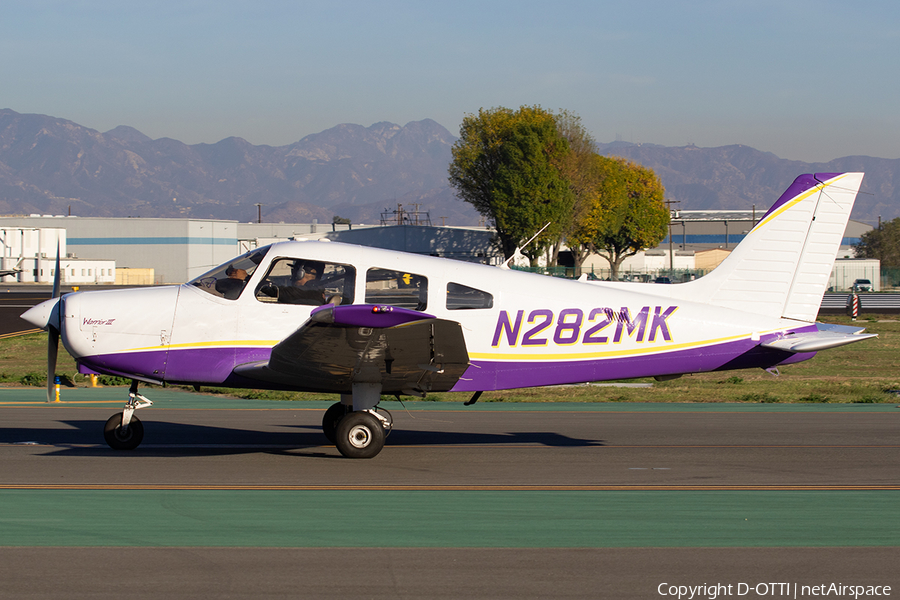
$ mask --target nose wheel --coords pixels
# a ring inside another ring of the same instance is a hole
[[[119,450],[132,450],[138,447],[143,438],[144,432],[142,423],[136,416],[132,416],[128,425],[123,428],[122,421],[123,413],[116,413],[108,419],[104,427],[104,437],[106,442],[112,449]]]
[[[142,423],[134,414],[135,410],[146,407],[151,406],[153,402],[137,392],[137,381],[133,379],[129,394],[129,399],[121,413],[116,413],[108,419],[104,427],[104,439],[111,448],[117,450],[132,450],[138,447],[143,439],[144,431]]]

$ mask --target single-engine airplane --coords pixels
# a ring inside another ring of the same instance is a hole
[[[674,378],[683,374],[756,367],[768,369],[809,359],[822,350],[873,337],[859,328],[816,323],[816,317],[863,173],[800,175],[735,249],[713,272],[694,281],[671,285],[563,280],[484,265],[331,242],[287,241],[255,249],[183,285],[137,289],[76,292],[58,298],[58,268],[53,298],[28,310],[22,318],[48,331],[48,397],[52,386],[59,337],[82,371],[130,377],[133,382],[124,410],[108,419],[104,432],[107,443],[115,449],[136,449],[143,437],[143,425],[133,412],[152,403],[137,391],[138,382],[298,390],[339,394],[341,399],[324,412],[323,432],[345,457],[370,458],[379,453],[392,424],[389,414],[378,407],[382,394],[424,396],[427,392],[468,391],[473,403],[483,391],[645,377]]]

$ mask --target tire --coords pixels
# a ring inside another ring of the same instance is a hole
[[[335,443],[337,427],[339,423],[349,411],[349,407],[339,402],[337,402],[329,407],[324,414],[322,422],[323,433],[330,443]]]
[[[364,410],[347,414],[337,425],[335,444],[342,455],[348,458],[372,458],[380,452],[384,445],[384,428],[379,419]]]
[[[133,415],[127,430],[123,435],[121,424],[122,413],[117,413],[108,419],[104,427],[104,437],[106,442],[112,449],[119,450],[133,450],[139,446],[143,438],[144,432],[142,423],[137,417]]]

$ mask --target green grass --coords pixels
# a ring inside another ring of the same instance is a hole
[[[782,367],[777,377],[759,369],[698,374],[663,382],[646,379],[636,381],[653,383],[649,388],[602,387],[587,385],[484,392],[479,402],[731,402],[754,403],[865,403],[898,402],[898,397],[888,390],[900,390],[900,317],[868,317],[856,323],[880,337],[820,353],[810,361]],[[35,334],[0,341],[0,385],[45,385],[46,334]],[[328,394],[203,387],[201,392],[226,395],[249,399],[284,400],[331,400],[335,396]],[[74,360],[61,350],[56,373],[68,375],[78,386],[88,385],[85,377],[77,375]],[[462,402],[469,399],[470,393],[431,393],[424,400]],[[110,378],[100,382],[105,385],[128,385],[127,379]],[[829,316],[825,321],[832,323],[851,324],[849,317]]]

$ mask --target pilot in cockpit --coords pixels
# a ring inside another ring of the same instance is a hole
[[[248,274],[246,270],[241,268],[236,268],[232,263],[225,270],[226,278],[217,280],[215,284],[215,289],[227,299],[236,299],[240,294],[248,278]]]
[[[291,268],[291,286],[279,286],[278,293],[278,302],[293,304],[325,304],[325,293],[319,284],[324,268],[322,263],[315,261],[295,261]]]

